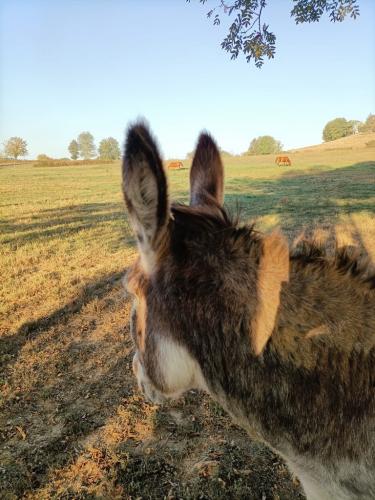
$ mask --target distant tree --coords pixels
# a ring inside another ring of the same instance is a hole
[[[369,114],[367,118],[363,124],[359,127],[359,132],[375,132],[375,115],[373,114]]]
[[[24,156],[28,154],[27,146],[27,142],[23,139],[19,137],[11,137],[8,141],[4,143],[4,151],[5,155],[10,157],[16,159],[20,156]]]
[[[335,140],[344,137],[354,134],[353,125],[349,120],[348,122],[345,118],[339,117],[341,118],[336,118],[328,122],[325,126],[323,130],[323,140],[326,142]]]
[[[69,145],[68,148],[69,154],[70,152],[71,159],[76,160],[78,159],[79,155],[79,146],[77,141],[76,140],[72,140]]]
[[[53,159],[45,154],[40,154],[37,156],[37,160],[40,161],[52,160]]]
[[[78,137],[78,141],[79,153],[81,157],[82,157],[86,160],[94,157],[96,153],[96,151],[94,143],[94,139],[91,133],[89,132],[82,132]]]
[[[101,159],[108,160],[116,160],[120,158],[120,149],[118,141],[112,137],[107,137],[109,138],[104,139],[100,142],[99,149],[99,155]]]
[[[266,0],[215,0],[216,5],[207,12],[207,17],[213,19],[213,25],[220,25],[222,13],[229,16],[234,15],[234,22],[230,25],[228,34],[221,43],[221,48],[230,53],[232,59],[236,59],[241,52],[245,55],[247,63],[254,59],[256,67],[262,67],[265,56],[269,59],[274,58],[276,46],[276,36],[269,29],[268,24],[262,22],[262,16],[267,4]],[[332,22],[341,22],[348,16],[355,19],[359,14],[358,0],[293,0],[294,5],[289,15],[295,19],[296,24],[318,22],[323,15],[327,14]],[[204,5],[208,0],[198,0]]]
[[[352,128],[352,133],[355,134],[359,133],[360,130],[363,125],[364,125],[363,122],[362,122],[358,120],[349,120],[349,122]]]
[[[221,148],[219,148],[220,154],[223,157],[232,157],[235,156],[231,153]]]
[[[279,153],[282,149],[282,143],[271,136],[265,135],[267,136],[261,136],[252,140],[249,147],[247,154],[252,155],[257,155]]]

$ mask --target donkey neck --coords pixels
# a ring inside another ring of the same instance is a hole
[[[282,288],[277,320],[272,337],[272,346],[281,358],[287,360],[293,359],[296,365],[311,370],[325,353],[331,350],[341,354],[349,359],[353,351],[367,353],[375,347],[375,318],[373,314],[375,307],[375,290],[348,273],[343,273],[330,261],[304,263],[291,259],[289,280]]]
[[[289,455],[292,449],[294,454],[324,457],[329,461],[352,460],[363,455],[363,449],[368,449],[369,460],[374,460],[374,436],[368,433],[369,420],[374,419],[375,411],[374,383],[375,349],[374,345],[375,319],[371,317],[375,308],[375,294],[329,266],[322,270],[306,264],[302,266],[291,259],[289,280],[282,285],[275,323],[270,339],[260,355],[256,355],[251,345],[251,329],[255,298],[249,299],[249,307],[241,312],[232,305],[233,316],[225,319],[212,315],[209,323],[204,321],[207,309],[202,316],[202,328],[188,335],[199,348],[193,351],[198,358],[212,395],[248,430],[255,430],[256,434],[276,449]],[[249,280],[252,287],[257,276],[250,274]],[[348,437],[348,426],[352,432]]]
[[[340,460],[354,461],[367,454],[369,461],[375,466],[374,432],[369,434],[368,429],[375,424],[375,397],[374,393],[375,375],[373,369],[375,362],[375,348],[367,353],[354,351],[348,355],[333,348],[321,350],[313,368],[306,368],[292,357],[281,356],[271,339],[262,355],[257,357],[250,356],[246,357],[238,353],[236,362],[230,366],[223,364],[219,385],[216,380],[211,379],[212,393],[246,430],[260,438],[286,456],[306,456],[312,458],[317,457],[330,463],[336,463]]]

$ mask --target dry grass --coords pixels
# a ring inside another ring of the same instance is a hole
[[[318,145],[301,148],[293,150],[295,152],[304,152],[314,150],[326,151],[333,150],[337,151],[341,149],[347,150],[350,149],[358,149],[362,150],[371,147],[375,147],[371,146],[371,142],[375,140],[375,132],[368,132],[366,133],[357,134],[342,138],[334,141],[325,142]]]
[[[2,498],[285,498],[302,498],[297,482],[291,478],[282,462],[263,447],[252,441],[225,416],[219,407],[199,394],[188,394],[181,401],[159,408],[147,405],[137,393],[131,372],[132,347],[128,333],[129,303],[122,290],[121,278],[136,252],[122,204],[118,164],[80,167],[36,168],[27,164],[15,167],[0,167],[1,228],[0,365],[1,403],[0,424],[0,489]],[[367,148],[349,151],[296,153],[292,168],[275,167],[273,157],[227,159],[226,202],[234,211],[240,205],[243,219],[257,219],[259,227],[267,231],[280,225],[292,241],[302,233],[323,232],[330,245],[334,239],[359,244],[375,262],[375,163]],[[169,173],[174,199],[187,200],[188,168]]]

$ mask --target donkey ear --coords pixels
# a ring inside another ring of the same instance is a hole
[[[206,133],[202,133],[199,138],[192,164],[190,174],[190,205],[206,205],[213,201],[221,205],[223,204],[223,185],[224,179],[223,167],[219,151],[216,144],[210,135]]]
[[[123,192],[132,225],[135,232],[142,260],[146,271],[150,272],[155,262],[159,246],[165,235],[169,214],[166,178],[157,146],[148,129],[143,123],[138,123],[128,129],[122,170],[123,182]]]

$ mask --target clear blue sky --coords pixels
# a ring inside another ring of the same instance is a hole
[[[360,0],[361,17],[332,25],[326,18],[317,24],[296,26],[290,18],[291,0],[269,0],[264,19],[278,37],[276,59],[266,62],[261,71],[241,58],[233,62],[219,45],[226,32],[224,26],[214,27],[205,15],[210,6],[220,2],[212,0],[203,6],[196,0],[189,4],[182,0],[0,0],[0,144],[15,134],[27,140],[31,158],[42,152],[57,157],[68,156],[67,146],[80,132],[88,130],[94,135],[96,144],[104,137],[113,136],[122,143],[127,124],[139,116],[147,117],[166,157],[182,157],[193,148],[199,131],[205,127],[214,135],[222,148],[237,153],[245,151],[254,136],[272,134],[288,148],[321,142],[322,129],[327,121],[338,116],[362,120],[375,111],[375,0]]]

